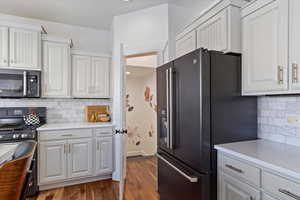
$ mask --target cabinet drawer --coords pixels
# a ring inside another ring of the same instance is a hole
[[[50,140],[71,139],[76,138],[86,138],[91,137],[93,136],[92,129],[76,129],[72,130],[72,129],[70,130],[59,130],[51,131],[39,132],[39,138],[41,141]]]
[[[262,188],[267,192],[280,199],[281,200],[296,200],[300,199],[300,183],[297,183],[293,181],[276,175],[268,172],[263,172],[262,175]]]
[[[223,171],[227,172],[227,173],[240,178],[253,185],[259,187],[260,185],[260,169],[257,168],[249,165],[240,161],[230,158],[226,156],[220,156],[219,159],[219,167],[223,169]]]
[[[94,129],[94,134],[95,132],[96,136],[103,136],[112,135],[113,133],[113,128],[109,127],[110,128],[98,128]]]

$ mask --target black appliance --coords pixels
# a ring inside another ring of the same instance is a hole
[[[217,153],[214,149],[215,144],[227,143],[240,141],[257,139],[257,97],[245,97],[241,96],[241,55],[237,54],[225,54],[220,52],[210,51],[203,49],[198,49],[173,61],[158,68],[157,73],[158,121],[158,189],[161,200],[180,200],[184,199],[195,200],[217,200]]]
[[[41,89],[41,72],[39,71],[31,71],[3,69],[1,70],[0,71],[0,97],[5,98],[38,98],[40,97]]]
[[[0,109],[0,143],[8,143],[21,142],[27,140],[33,140],[37,141],[37,128],[42,125],[46,123],[46,108],[42,107],[4,107]],[[29,197],[35,196],[39,191],[37,179],[37,162],[38,156],[36,151],[33,158],[27,178],[25,190],[26,190],[25,195]],[[24,116],[29,116],[27,115],[33,114],[39,117],[39,124],[33,125],[26,125],[24,120]]]

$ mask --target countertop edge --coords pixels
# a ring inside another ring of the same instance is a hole
[[[283,175],[289,176],[289,177],[297,179],[300,181],[300,173],[295,172],[285,168],[281,167],[278,166],[252,157],[235,151],[227,149],[219,145],[215,145],[214,148],[219,151],[232,155],[239,158],[256,164],[264,168],[270,169],[275,171]]]
[[[45,131],[62,130],[79,129],[84,129],[101,128],[113,127],[116,125],[112,124],[89,124],[75,125],[69,124],[71,125],[66,124],[65,126],[53,127],[46,127],[40,126],[42,127],[37,128],[37,131]]]

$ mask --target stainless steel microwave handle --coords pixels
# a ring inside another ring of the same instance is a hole
[[[170,84],[169,79],[170,81],[169,76],[169,69],[167,69],[166,72],[166,110],[167,126],[167,139],[166,137],[167,141],[166,140],[167,144],[167,148],[171,147],[170,146],[170,118],[169,113],[170,115],[170,110],[169,93],[169,89],[170,85],[168,84]]]
[[[25,70],[23,73],[23,96],[26,96],[27,94],[27,73]]]
[[[156,154],[156,156],[167,164],[179,173],[184,177],[189,180],[189,181],[193,183],[197,183],[198,182],[198,178],[196,177],[192,177],[188,175],[187,174],[176,167],[164,158],[158,154]]]
[[[169,107],[170,111],[168,112],[170,112],[169,117],[169,128],[170,126],[169,131],[170,129],[169,133],[170,139],[169,137],[170,141],[169,144],[170,144],[169,148],[172,149],[173,149],[173,70],[171,67],[169,70],[169,91],[170,89],[169,96],[170,94],[169,99],[169,105],[170,103]]]

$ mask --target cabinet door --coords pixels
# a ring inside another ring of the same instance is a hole
[[[113,167],[113,150],[112,137],[98,137],[96,141],[96,173],[97,175],[104,174],[108,174],[112,173]]]
[[[82,98],[90,96],[89,95],[89,91],[91,72],[91,57],[89,56],[74,55],[72,58],[72,71],[73,75],[72,80],[73,84],[72,91],[72,96]]]
[[[92,139],[76,139],[72,140],[69,140],[69,151],[68,164],[69,162],[68,168],[69,178],[82,177],[88,176],[92,175],[93,166],[93,162],[92,157],[93,157],[92,146]]]
[[[10,28],[9,31],[9,35],[10,39],[9,46],[10,49],[9,54],[10,58],[9,62],[11,67],[27,69],[40,69],[39,63],[39,59],[40,53],[39,55],[40,34],[39,32],[22,29],[16,28]]]
[[[191,32],[187,34],[181,38],[176,41],[176,57],[179,57],[188,53],[196,49],[196,31],[191,31]]]
[[[228,46],[227,44],[228,32],[227,26],[228,22],[228,11],[224,10],[200,26],[197,30],[197,48],[201,48],[201,47],[209,49],[209,50],[226,51]]]
[[[55,141],[53,142],[41,142],[39,145],[39,179],[41,184],[45,184],[59,181],[63,180],[67,178],[67,164],[66,166],[67,158],[66,145],[67,145],[66,141]]]
[[[218,188],[219,200],[260,200],[260,192],[246,184],[239,181],[221,172],[219,174],[219,186]]]
[[[43,97],[70,97],[70,48],[68,44],[58,43],[45,41],[47,42],[43,42]]]
[[[242,22],[243,42],[243,94],[270,94],[285,91],[288,89],[288,1],[284,0],[277,0],[270,4],[245,17]]]
[[[300,41],[300,15],[299,11],[300,7],[300,1],[298,0],[291,0],[290,3],[290,52],[291,62],[290,69],[291,85],[291,89],[298,92],[300,91],[300,72],[299,68],[300,62],[300,49],[299,45]]]
[[[88,90],[89,90],[89,95],[90,97],[99,98],[107,98],[109,97],[110,81],[110,62],[109,58],[99,57],[92,57],[91,61],[91,76],[90,80],[91,80]]]
[[[8,27],[6,27],[0,26],[0,67],[8,67]]]

